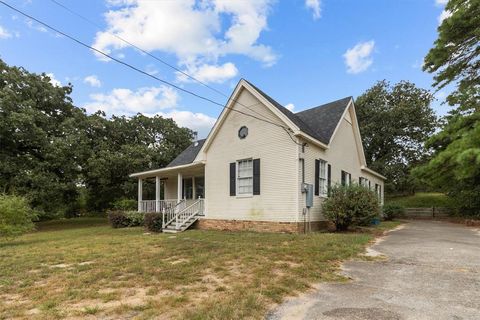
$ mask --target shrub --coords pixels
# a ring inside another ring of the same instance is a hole
[[[404,207],[398,204],[391,203],[389,204],[385,204],[383,207],[383,219],[386,220],[392,220],[400,217],[404,215],[405,209]]]
[[[137,202],[136,200],[123,198],[115,201],[112,203],[112,207],[114,210],[131,211],[136,210],[137,208]]]
[[[17,236],[34,229],[33,219],[36,219],[36,215],[30,207],[26,198],[20,196],[0,194],[0,236],[3,237],[9,238]]]
[[[150,213],[146,213],[144,217],[144,224],[147,230],[154,232],[161,232],[162,230],[162,214],[158,213],[152,213],[154,212]]]
[[[144,221],[144,213],[133,211],[125,211],[115,210],[108,212],[108,218],[110,223],[113,228],[121,228],[139,226],[143,225]]]
[[[374,218],[379,217],[380,209],[377,195],[372,191],[364,187],[354,184],[347,186],[342,186],[338,185],[333,187],[330,191],[330,197],[325,200],[322,207],[323,215],[335,224],[337,230],[347,230],[350,225],[368,225],[372,222]]]

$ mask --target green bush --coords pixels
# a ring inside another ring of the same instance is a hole
[[[30,207],[26,198],[20,196],[0,194],[0,236],[3,237],[9,238],[17,236],[34,229],[33,219],[36,219],[36,215]]]
[[[384,220],[392,220],[399,217],[403,216],[405,212],[405,208],[402,206],[398,204],[392,203],[388,204],[385,204],[382,209],[383,217]]]
[[[112,203],[112,207],[114,210],[131,211],[136,210],[137,208],[137,202],[136,200],[123,198],[115,201]]]
[[[110,225],[114,228],[120,228],[140,226],[144,224],[144,213],[133,211],[128,211],[114,210],[108,212],[108,218]]]
[[[324,216],[335,224],[337,230],[347,230],[350,225],[370,225],[374,218],[379,217],[380,213],[379,201],[376,194],[372,191],[356,184],[353,184],[349,186],[342,186],[338,185],[331,188],[329,198],[327,198],[323,204],[322,211]]]
[[[150,213],[146,213],[144,217],[144,224],[147,230],[154,232],[161,232],[162,230],[162,214],[158,213],[154,213],[152,212]]]

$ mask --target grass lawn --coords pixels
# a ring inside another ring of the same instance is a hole
[[[429,193],[419,192],[414,195],[410,196],[394,197],[386,199],[386,203],[393,203],[401,205],[408,208],[421,207],[452,207],[454,206],[451,199],[444,194],[440,193]]]
[[[0,239],[0,319],[22,318],[28,319],[77,318],[131,318],[140,319],[161,318],[218,319],[262,318],[271,306],[282,301],[283,297],[307,290],[311,284],[322,281],[344,280],[336,274],[340,261],[357,256],[374,236],[382,231],[397,226],[399,222],[389,222],[368,230],[364,233],[315,233],[304,235],[203,231],[193,230],[178,234],[147,234],[142,228],[112,229],[101,218],[82,218],[40,224],[37,231],[8,242]]]

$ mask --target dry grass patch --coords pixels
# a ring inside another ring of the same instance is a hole
[[[52,222],[40,226],[39,231],[21,237],[12,242],[0,242],[0,319],[100,318],[113,319],[135,318],[142,319],[154,318],[217,319],[262,318],[270,306],[281,301],[286,296],[305,291],[315,282],[341,279],[337,273],[340,261],[357,256],[372,239],[373,228],[362,233],[329,234],[325,233],[315,233],[307,235],[190,231],[173,236],[164,234],[145,234],[143,228],[113,229],[107,226],[105,221],[97,219],[79,219],[70,221]]]

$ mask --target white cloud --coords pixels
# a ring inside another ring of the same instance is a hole
[[[320,18],[321,14],[321,7],[320,0],[305,0],[305,4],[308,9],[312,10],[313,18],[316,19]]]
[[[374,49],[375,43],[372,39],[371,41],[358,43],[354,47],[347,50],[343,56],[346,64],[348,73],[356,74],[365,71],[370,67],[373,62],[371,55]]]
[[[42,25],[34,22],[33,20],[27,18],[26,23],[30,29],[31,28],[41,32],[48,32],[48,29]]]
[[[101,82],[96,75],[91,75],[84,78],[83,82],[88,84],[93,87],[101,87],[102,83]]]
[[[0,39],[7,39],[11,37],[12,36],[10,32],[7,32],[9,31],[4,28],[5,27],[0,26]]]
[[[202,113],[195,113],[188,111],[175,110],[165,113],[160,112],[158,114],[164,117],[171,118],[181,127],[186,127],[198,132],[199,138],[203,138],[207,136],[210,130],[213,126],[216,120],[215,118],[209,116]]]
[[[292,112],[294,112],[295,106],[293,103],[288,103],[290,104],[285,105],[285,108]]]
[[[435,4],[438,6],[443,6],[447,4],[448,2],[448,0],[435,0]]]
[[[91,94],[90,97],[91,101],[84,106],[87,111],[91,113],[101,110],[105,112],[108,115],[133,115],[137,113],[154,114],[160,112],[160,110],[172,108],[176,107],[178,99],[177,91],[169,87],[163,86],[157,87],[144,87],[134,91],[122,88],[117,88],[106,94]]]
[[[129,46],[111,34],[112,33],[125,39],[143,49],[150,52],[157,50],[175,54],[181,66],[200,69],[210,65],[218,69],[218,59],[229,54],[241,54],[261,62],[264,66],[271,66],[276,62],[278,57],[269,46],[258,42],[261,32],[267,29],[267,17],[270,11],[271,4],[274,0],[239,1],[221,0],[206,0],[202,1],[188,0],[163,1],[115,0],[110,0],[109,4],[113,6],[105,15],[107,26],[106,30],[96,34],[94,45],[97,48],[107,52],[117,51]]]
[[[203,82],[208,82],[221,83],[238,75],[238,70],[233,63],[228,62],[222,65],[211,65],[205,64],[198,66],[194,65],[187,68],[186,73]],[[190,79],[183,74],[178,72],[177,75],[179,80],[184,81],[189,81]]]
[[[49,78],[49,82],[54,86],[55,86],[59,87],[62,86],[61,82],[55,78],[54,74],[52,73],[48,73],[45,75]]]
[[[443,21],[444,20],[450,17],[452,14],[451,12],[447,10],[443,10],[439,17],[438,18],[438,24],[441,25]]]

